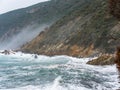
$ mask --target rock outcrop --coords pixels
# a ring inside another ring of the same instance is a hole
[[[115,64],[115,59],[114,55],[109,55],[103,54],[105,55],[102,55],[96,59],[91,60],[87,62],[87,64],[94,65],[111,65]]]

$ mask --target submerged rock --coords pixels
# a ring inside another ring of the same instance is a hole
[[[103,54],[105,55],[102,55],[96,59],[94,59],[90,61],[87,62],[87,64],[94,65],[111,65],[115,64],[115,59],[114,55],[109,55]]]

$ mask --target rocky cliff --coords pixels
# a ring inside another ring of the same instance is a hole
[[[63,54],[73,56],[91,56],[95,55],[99,53],[114,53],[115,49],[116,46],[120,44],[118,37],[119,39],[120,37],[120,24],[118,20],[111,15],[109,14],[108,1],[106,0],[84,0],[83,4],[81,6],[80,2],[82,1],[79,1],[77,2],[69,13],[60,19],[54,24],[49,28],[43,32],[42,32],[33,40],[27,44],[22,47],[22,51],[33,53],[43,54],[50,55],[59,55]],[[68,0],[67,0],[68,2],[70,1]]]
[[[23,29],[25,32],[26,28],[26,27],[30,26],[35,25],[38,27],[42,25],[43,24],[51,25],[53,23],[57,20],[59,19],[71,11],[72,11],[72,6],[73,8],[75,4],[76,5],[79,1],[81,1],[80,4],[82,4],[84,0],[51,0],[49,1],[40,3],[36,5],[29,7],[13,11],[0,15],[0,43],[6,42],[6,41],[8,42],[4,44],[10,43],[7,41],[12,41],[8,39],[13,38],[13,36],[19,34]],[[35,31],[34,27],[33,30]],[[2,47],[4,45],[3,43]],[[25,37],[24,39],[26,39]]]

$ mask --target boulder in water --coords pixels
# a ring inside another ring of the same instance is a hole
[[[39,57],[35,54],[34,58],[37,59]]]

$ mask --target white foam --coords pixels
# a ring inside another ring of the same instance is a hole
[[[17,60],[21,62],[21,61],[25,62],[23,61],[33,62],[37,62],[41,65],[33,66],[35,65],[25,66],[21,68],[30,70],[33,69],[38,69],[38,70],[42,68],[48,69],[52,69],[61,67],[61,66],[65,68],[61,68],[66,72],[68,72],[71,76],[71,74],[75,75],[80,74],[75,70],[78,70],[82,72],[83,73],[88,72],[90,71],[92,75],[96,75],[98,77],[104,78],[109,80],[104,82],[103,84],[107,85],[111,85],[114,87],[111,89],[115,90],[114,89],[118,88],[119,85],[118,80],[118,74],[115,65],[110,66],[97,66],[87,65],[86,62],[94,58],[78,58],[66,56],[62,55],[63,56],[55,56],[51,57],[43,55],[38,55],[38,57],[36,59],[34,58],[35,54],[25,54],[21,52],[17,52],[14,54],[7,55],[1,54],[0,55],[0,61],[3,58],[9,58],[9,60]],[[65,86],[60,84],[60,82],[62,79],[61,75],[60,77],[59,75],[54,81],[49,83],[50,84],[41,85],[33,86],[35,85],[30,85],[22,87],[20,87],[9,89],[1,89],[4,90],[90,90],[92,89],[85,88],[87,87],[82,86],[82,84],[79,84],[79,86],[71,84],[68,84],[66,88]],[[101,84],[95,83],[94,81],[94,88],[92,90],[103,90],[107,90],[107,88]],[[26,75],[26,73],[22,72],[23,73],[19,72],[18,75]],[[35,72],[30,72],[27,74],[31,75],[35,74]],[[17,69],[17,67],[13,67],[10,69]],[[75,72],[71,72],[70,69],[73,69],[74,71]],[[0,80],[1,80],[4,78],[2,77]],[[96,86],[97,84],[97,88]],[[47,65],[44,65],[45,64]]]
[[[62,76],[60,76],[56,78],[53,83],[44,85],[45,86],[36,86],[30,85],[23,87],[18,88],[6,89],[2,89],[5,90],[92,90],[87,88],[81,86],[81,87],[73,85],[69,84],[71,85],[68,85],[68,87],[64,87],[59,84],[61,83],[59,83],[62,78],[60,77]]]

